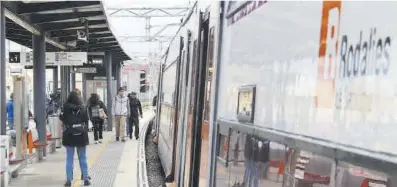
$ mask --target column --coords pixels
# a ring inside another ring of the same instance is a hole
[[[65,66],[65,71],[64,69],[65,73],[65,77],[66,91],[66,96],[68,96],[71,90],[70,79],[70,70],[69,66]]]
[[[70,82],[71,80],[71,88],[72,90],[76,88],[76,75],[73,71],[73,73],[70,73],[71,78]],[[70,67],[70,72],[72,72],[74,68],[75,67]]]
[[[106,52],[105,57],[106,68],[107,84],[107,107],[108,111],[112,111],[112,102],[113,98],[112,85],[112,55],[110,52]],[[113,120],[113,116],[109,116],[107,120],[107,129],[108,131],[112,131],[113,126],[112,122]]]
[[[61,103],[64,103],[66,101],[67,93],[67,89],[66,80],[67,78],[65,72],[65,66],[60,66],[61,82]]]
[[[5,26],[6,26],[3,2],[0,2],[0,77],[0,107],[0,122],[1,126],[0,133],[2,135],[6,135],[6,104],[7,100],[6,99],[6,69],[5,40],[6,40],[5,33]]]
[[[116,73],[115,77],[116,81],[116,87],[117,89],[121,87],[121,75],[120,77],[121,73],[121,65],[119,62],[116,66]]]
[[[45,74],[46,70],[45,61],[45,39],[44,35],[33,35],[32,39],[33,57],[33,71],[34,91],[34,107],[36,122],[36,127],[38,132],[40,145],[45,145],[46,141],[46,118],[45,107],[46,87],[45,83],[46,81]],[[37,157],[38,155],[38,160],[42,160],[45,153],[44,154],[45,149],[42,147],[38,149]]]
[[[53,70],[53,93],[57,93],[56,92],[58,89],[58,66],[56,66]]]
[[[83,98],[85,102],[87,101],[86,86],[86,74],[84,73],[82,73],[82,92]],[[102,99],[104,99],[103,97]]]

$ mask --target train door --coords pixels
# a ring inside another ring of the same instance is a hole
[[[208,34],[209,28],[209,14],[204,14],[200,11],[199,21],[199,25],[197,42],[194,43],[197,44],[197,49],[194,66],[195,70],[192,75],[195,77],[194,84],[193,92],[194,96],[192,102],[193,100],[193,105],[191,116],[192,116],[191,141],[190,161],[189,176],[189,186],[194,187],[199,187],[201,156],[202,132],[204,104],[204,100],[206,88],[206,78],[208,66],[207,65]]]
[[[178,134],[178,140],[180,140],[181,148],[177,150],[179,150],[180,163],[179,170],[176,177],[177,185],[177,186],[181,186],[181,184],[184,184],[184,179],[186,167],[180,167],[186,165],[187,145],[186,138],[187,140],[187,132],[190,130],[185,125],[190,118],[188,114],[189,108],[190,110],[190,105],[188,104],[189,100],[190,102],[188,92],[189,94],[189,83],[190,79],[189,79],[191,63],[191,44],[192,36],[191,31],[187,31],[186,51],[186,55],[184,55],[184,57],[186,56],[185,61],[183,64],[183,75],[182,80],[184,80],[183,84],[182,89],[181,99],[183,104],[183,109],[180,111],[184,113],[181,115],[180,128],[180,134]]]
[[[177,139],[179,123],[179,118],[181,111],[181,101],[182,79],[181,73],[182,71],[182,64],[183,60],[182,60],[184,55],[183,50],[184,45],[183,41],[184,41],[183,37],[180,37],[180,43],[179,56],[177,60],[176,79],[174,95],[174,108],[173,113],[174,111],[173,121],[174,125],[173,146],[172,159],[173,163],[172,164],[171,179],[175,179],[175,168],[178,168],[179,166],[180,159],[176,157],[177,150],[179,150],[179,145],[177,145]]]

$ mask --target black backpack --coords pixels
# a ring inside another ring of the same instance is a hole
[[[84,122],[76,122],[80,120],[77,120],[77,119],[81,118],[80,114],[81,110],[84,110],[81,107],[80,109],[72,111],[72,116],[69,117],[76,120],[71,120],[75,122],[70,124],[65,124],[66,130],[64,131],[68,133],[69,134],[78,135],[89,132],[88,131],[88,125]]]
[[[99,111],[101,108],[99,104],[96,105],[92,106],[91,107],[91,118],[94,119],[100,119],[100,115]]]

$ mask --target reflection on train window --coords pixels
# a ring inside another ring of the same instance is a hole
[[[341,187],[392,187],[391,183],[391,179],[389,178],[387,174],[364,168],[352,165],[347,163],[339,162],[337,166],[337,171],[336,186]]]
[[[331,176],[335,176],[331,173],[334,173],[335,163],[332,159],[325,157],[313,154],[313,153],[297,149],[289,149],[287,153],[287,158],[288,162],[285,173],[286,177],[285,182],[285,187],[325,187],[330,186]]]
[[[218,137],[219,144],[218,151],[218,155],[217,153],[218,158],[225,162],[226,162],[227,158],[228,149],[229,143],[229,137],[225,135],[219,134]]]
[[[223,175],[225,176],[229,176],[229,180],[224,182],[218,181],[217,183],[217,187],[229,186],[232,187],[240,186],[261,187],[273,186],[276,187],[282,187],[283,175],[286,149],[284,145],[269,141],[264,138],[257,137],[240,132],[236,130],[232,130],[230,133],[228,153],[228,166],[226,171],[229,174],[223,174],[217,171],[217,176]]]
[[[227,165],[228,155],[230,140],[229,130],[225,128],[219,128],[219,126],[218,125],[219,132],[217,136],[217,151],[216,156],[217,154],[216,173],[216,187],[228,187],[229,175]]]

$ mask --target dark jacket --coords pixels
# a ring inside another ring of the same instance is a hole
[[[93,119],[92,116],[92,107],[98,105],[99,105],[100,108],[104,109],[104,111],[106,114],[107,116],[108,114],[107,109],[105,105],[102,101],[98,101],[98,103],[89,104],[88,109],[88,114],[91,121],[104,121],[103,119],[99,118],[97,118]]]
[[[77,135],[71,134],[66,131],[65,131],[68,124],[85,124],[88,130],[88,120],[89,120],[86,108],[84,105],[77,105],[70,103],[65,103],[63,106],[62,113],[60,117],[61,120],[63,124],[63,130],[62,143],[64,146],[81,147],[85,146],[89,144],[88,132],[82,133]],[[74,116],[73,111],[75,111],[79,110],[80,108],[80,113],[75,115]]]
[[[156,106],[157,102],[157,96],[154,96],[152,101],[152,105],[153,107]]]
[[[143,114],[142,111],[141,103],[138,98],[133,98],[130,96],[129,98],[130,102],[129,100],[130,108],[130,113],[131,117],[138,117],[138,116]]]

